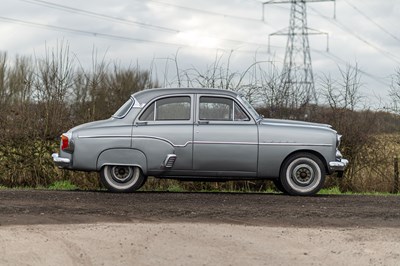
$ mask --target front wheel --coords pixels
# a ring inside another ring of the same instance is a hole
[[[289,157],[284,163],[281,170],[280,177],[281,182],[284,189],[291,195],[297,195],[304,196],[313,195],[317,193],[322,187],[325,181],[325,169],[323,164],[321,160],[316,156],[312,154],[308,153],[298,153]]]
[[[272,180],[274,185],[275,185],[275,187],[278,191],[283,193],[286,194],[287,194],[287,192],[283,186],[281,181],[278,177],[277,179],[274,179]]]
[[[100,174],[100,180],[103,185],[109,190],[113,192],[132,192],[139,189],[145,183],[146,179],[142,173],[139,167],[128,166],[106,165],[101,169]]]

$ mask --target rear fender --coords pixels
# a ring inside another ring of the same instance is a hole
[[[99,171],[103,166],[108,165],[122,165],[135,166],[140,167],[144,175],[147,175],[147,159],[143,152],[135,149],[109,149],[102,152],[99,156],[97,162],[97,170]]]

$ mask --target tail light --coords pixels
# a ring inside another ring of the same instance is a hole
[[[72,134],[68,133],[65,133],[61,135],[61,150],[66,151],[72,151],[73,149],[73,144],[71,140]]]

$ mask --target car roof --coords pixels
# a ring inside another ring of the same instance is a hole
[[[209,88],[156,88],[152,89],[147,89],[136,93],[131,95],[141,103],[146,103],[153,99],[157,97],[170,95],[177,94],[184,94],[188,93],[193,94],[206,94],[221,95],[226,96],[237,97],[238,94],[236,92],[228,90]]]

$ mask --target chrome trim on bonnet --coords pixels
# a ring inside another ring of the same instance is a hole
[[[319,128],[331,128],[331,126],[326,124],[295,124],[280,122],[268,122],[264,120],[261,120],[261,124],[266,125],[273,126],[277,126],[294,127],[302,127]]]

